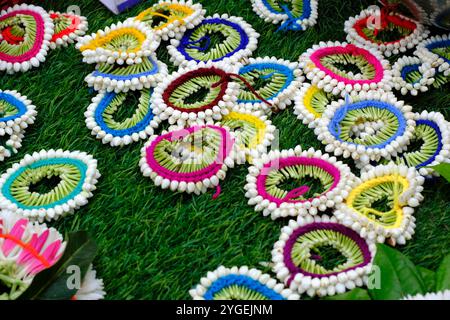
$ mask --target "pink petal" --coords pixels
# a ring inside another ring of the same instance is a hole
[[[19,219],[13,227],[9,235],[18,239],[21,239],[25,230],[25,228],[28,222],[28,220],[24,219]],[[13,240],[7,239],[6,238],[3,244],[2,249],[2,250],[5,256],[9,255],[10,252],[14,249],[17,244]]]
[[[58,240],[54,242],[47,247],[42,255],[44,259],[45,259],[50,263],[48,264],[52,265],[58,260],[59,256],[57,258],[56,256],[61,246],[61,240]]]

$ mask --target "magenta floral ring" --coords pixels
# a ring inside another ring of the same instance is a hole
[[[214,125],[203,125],[201,126],[194,126],[183,129],[166,132],[158,136],[152,136],[141,151],[140,167],[143,175],[151,178],[158,187],[175,191],[199,194],[206,192],[208,188],[216,188],[215,199],[220,193],[219,181],[225,178],[227,169],[234,166],[234,151],[235,141],[229,131],[222,127]]]
[[[331,92],[335,95],[349,93],[353,91],[367,91],[371,89],[381,89],[386,91],[390,91],[391,87],[390,83],[392,78],[388,61],[383,59],[382,55],[378,51],[374,49],[362,47],[351,44],[336,42],[321,42],[314,46],[301,55],[299,59],[300,63],[299,65],[303,70],[309,80],[320,89],[324,89],[327,92]]]
[[[290,220],[288,225],[283,228],[279,240],[275,243],[272,253],[273,269],[279,279],[285,283],[292,290],[297,291],[301,294],[305,293],[311,296],[323,296],[339,294],[366,284],[372,267],[372,263],[376,250],[375,243],[365,238],[356,231],[337,222],[336,218],[324,215],[320,217],[299,217],[298,221]]]
[[[248,204],[255,206],[255,211],[262,211],[265,216],[271,215],[272,219],[282,217],[302,215],[314,215],[333,207],[342,202],[350,190],[351,182],[355,179],[348,166],[330,156],[312,148],[306,151],[302,151],[301,146],[295,148],[281,151],[275,150],[254,159],[246,179],[247,183],[245,187]]]
[[[40,63],[44,62],[49,48],[51,39],[54,32],[54,26],[52,20],[46,11],[42,8],[37,6],[23,4],[14,6],[5,11],[0,14],[0,36],[6,29],[17,36],[14,42],[2,39],[0,49],[0,71],[6,71],[7,73],[24,72],[33,67],[38,67]]]

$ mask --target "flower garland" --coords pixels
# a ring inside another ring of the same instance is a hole
[[[10,157],[13,153],[17,153],[21,145],[22,140],[24,137],[25,129],[30,125],[34,123],[37,114],[35,106],[31,104],[32,102],[25,97],[21,95],[16,91],[5,90],[5,91],[0,90],[0,137],[8,136],[7,140],[0,147],[0,161],[3,161],[6,157]]]
[[[129,65],[142,63],[144,57],[149,56],[158,48],[160,41],[146,25],[145,23],[131,20],[117,23],[105,28],[105,30],[100,30],[93,34],[78,38],[78,42],[75,47],[80,50],[83,56],[83,62],[90,63],[104,63],[121,65],[125,63]]]
[[[282,217],[302,215],[314,215],[333,207],[342,202],[349,191],[354,177],[348,166],[330,156],[312,148],[302,152],[301,146],[295,148],[281,151],[273,150],[266,154],[262,154],[260,158],[255,158],[246,179],[247,183],[244,188],[246,192],[245,196],[249,199],[248,204],[255,206],[255,211],[262,211],[264,216],[271,215],[272,219]],[[314,185],[315,181],[320,187]],[[304,184],[307,180],[309,184]]]
[[[391,11],[391,13],[386,5],[381,10],[377,7],[376,9],[372,8],[365,9],[358,15],[354,17],[350,17],[345,23],[344,31],[347,33],[347,41],[362,46],[379,50],[387,57],[404,52],[417,46],[423,39],[427,38],[429,31],[420,23],[402,15]],[[374,26],[370,25],[375,21],[379,24]]]
[[[383,59],[381,55],[377,50],[340,42],[321,42],[317,45],[315,45],[300,56],[299,60],[300,62],[299,66],[303,69],[307,79],[311,80],[312,84],[327,92],[331,92],[335,95],[347,93],[379,89],[390,91],[391,74],[388,61]]]
[[[41,271],[50,267],[56,263],[62,255],[66,245],[60,233],[55,228],[49,228],[44,224],[33,223],[10,211],[2,210],[0,214],[0,258],[1,262],[0,269],[2,289],[0,296],[0,300],[15,300],[29,287],[35,275]]]
[[[310,296],[322,296],[338,294],[365,285],[372,267],[372,263],[376,250],[375,243],[369,240],[354,230],[337,223],[335,218],[324,215],[313,217],[299,217],[298,221],[290,220],[288,225],[283,228],[279,240],[275,243],[272,253],[272,258],[274,265],[273,269],[279,279],[288,285],[290,289],[297,291],[301,294],[306,292]],[[333,262],[333,253],[328,252],[330,248],[340,253],[340,259]]]
[[[262,109],[265,113],[270,113],[272,109],[282,110],[292,103],[293,97],[303,81],[302,71],[298,67],[298,63],[272,57],[258,58],[249,58],[248,64],[240,68],[239,75],[246,79],[258,94],[260,96],[272,104],[272,108],[259,98],[247,87],[241,87],[238,96],[238,100],[239,106],[251,110],[258,110]]]
[[[141,159],[139,163],[143,175],[152,179],[156,186],[173,191],[192,193],[198,194],[206,192],[208,188],[217,188],[213,198],[219,197],[220,191],[219,181],[225,178],[227,169],[234,166],[235,153],[234,149],[235,141],[229,131],[222,127],[214,125],[204,125],[202,126],[194,126],[183,129],[165,132],[158,136],[152,136],[141,150]]]
[[[142,139],[146,139],[154,133],[154,129],[158,127],[161,121],[158,117],[155,117],[150,101],[153,89],[145,89],[139,92],[139,101],[133,115],[120,121],[115,119],[122,108],[126,108],[125,103],[126,99],[134,93],[112,93],[100,93],[92,99],[92,102],[85,113],[87,128],[91,130],[91,134],[94,135],[105,144],[109,143],[112,147],[127,145]]]
[[[20,162],[15,164],[0,177],[0,207],[5,208],[30,219],[42,221],[45,219],[49,221],[66,215],[87,204],[89,198],[91,197],[100,174],[97,169],[97,161],[87,154],[79,151],[72,152],[60,150],[43,150],[25,156]],[[39,188],[39,182],[48,182],[44,179],[50,180],[45,186],[49,191],[40,192],[44,187]],[[52,178],[57,181],[56,186],[52,187]]]
[[[50,42],[54,32],[54,28],[52,20],[46,11],[40,7],[32,5],[23,4],[16,5],[0,13],[0,71],[5,71],[10,74],[16,72],[23,72],[27,71],[33,67],[38,67],[40,63],[44,62],[50,46]],[[4,37],[7,33],[11,37]]]
[[[236,73],[239,67],[235,65],[228,65],[224,63],[201,62],[200,64],[191,63],[173,73],[166,78],[155,88],[151,101],[155,107],[153,113],[165,121],[167,118],[170,124],[176,124],[181,127],[188,125],[202,123],[221,119],[223,115],[228,114],[230,109],[235,105],[239,85],[230,79],[231,75]]]
[[[194,300],[299,300],[299,295],[286,288],[268,275],[261,272],[260,270],[252,268],[250,269],[246,266],[228,268],[221,266],[212,272],[208,272],[206,277],[201,278],[200,283],[194,288],[188,291]]]
[[[295,31],[304,30],[316,24],[318,16],[318,0],[292,0],[292,9],[276,0],[252,0],[252,5],[253,11],[265,21],[275,24],[281,23],[281,25],[277,31],[286,31],[291,30]]]
[[[414,116],[409,105],[405,105],[403,101],[398,101],[392,93],[386,93],[375,91],[362,92],[357,96],[352,97],[352,101],[346,100],[333,101],[323,114],[314,131],[320,141],[326,145],[325,150],[333,153],[337,156],[349,157],[367,164],[370,160],[377,161],[382,157],[388,158],[397,154],[408,144],[413,134],[415,125]]]
[[[415,53],[423,62],[431,65],[432,67],[437,68],[437,72],[442,73],[446,77],[450,76],[450,35],[445,34],[441,36],[439,35],[430,38],[420,43],[417,47]]]
[[[194,28],[186,31],[180,40],[173,39],[167,48],[171,57],[170,59],[176,66],[185,64],[190,61],[201,62],[211,61],[216,62],[221,61],[225,61],[229,63],[238,63],[244,58],[251,56],[252,52],[256,49],[259,35],[252,27],[240,17],[229,16],[226,14],[221,15],[215,14],[211,17],[207,17],[198,25]]]
[[[379,165],[361,174],[361,178],[353,182],[353,188],[343,203],[339,205],[334,214],[339,221],[345,225],[350,226],[372,240],[382,243],[389,237],[392,244],[405,244],[407,240],[411,239],[415,228],[414,208],[423,200],[422,194],[424,178],[412,167],[390,163],[386,165]]]
[[[161,38],[166,41],[170,38],[180,39],[186,30],[191,29],[200,24],[203,19],[206,12],[199,3],[194,3],[190,0],[160,0],[149,8],[138,14],[134,19],[135,20],[144,22],[148,27],[152,29],[156,36]]]
[[[70,44],[74,43],[77,38],[81,36],[85,35],[88,28],[88,23],[85,17],[70,13],[63,13],[50,11],[49,13],[54,25],[55,30],[52,38],[50,44],[50,49],[55,49],[58,47],[62,46],[66,47],[69,43]]]
[[[404,56],[398,59],[392,68],[393,78],[393,82],[395,89],[399,91],[403,96],[409,93],[415,97],[420,92],[424,92],[428,91],[429,86],[436,82],[434,77],[436,73],[429,63],[423,63],[419,58],[415,57]]]

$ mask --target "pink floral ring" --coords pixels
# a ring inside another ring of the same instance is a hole
[[[0,71],[6,71],[9,73],[20,72],[24,72],[28,70],[32,67],[38,67],[40,63],[44,62],[49,49],[50,41],[54,32],[54,26],[50,17],[46,11],[40,7],[32,5],[21,4],[10,8],[0,16],[0,31],[10,27],[15,29],[17,39],[23,36],[23,41],[17,44],[6,41],[2,41],[2,45],[0,48]]]
[[[320,89],[324,89],[325,92],[331,92],[335,95],[349,93],[353,91],[367,91],[371,89],[381,89],[387,91],[391,91],[391,75],[388,61],[384,60],[379,52],[374,49],[361,47],[351,44],[335,42],[321,42],[314,46],[301,55],[299,59],[301,67],[309,80]]]

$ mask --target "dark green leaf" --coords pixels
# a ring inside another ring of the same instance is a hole
[[[444,258],[439,267],[436,273],[436,291],[449,290],[450,290],[450,254]]]
[[[369,295],[367,290],[359,288],[355,288],[355,289],[345,293],[327,297],[326,300],[369,300],[371,299]]]
[[[450,163],[443,163],[433,166],[429,166],[426,168],[431,168],[436,171],[445,179],[449,182],[450,182]]]
[[[426,286],[419,272],[412,262],[405,256],[398,251],[384,244],[377,244],[377,252],[374,261],[374,265],[378,266],[380,279],[380,288],[369,288],[369,292],[372,298],[376,300],[396,300],[408,295],[414,295],[420,293],[425,293]]]
[[[78,266],[82,280],[89,266],[92,262],[96,254],[97,247],[94,241],[89,237],[87,233],[83,231],[78,232],[70,233],[67,238],[67,245],[63,255],[57,263],[52,267],[41,272],[34,278],[32,283],[28,289],[21,295],[20,299],[53,299],[64,300],[72,298],[78,289],[68,289],[68,279],[73,275],[68,268],[70,266]]]
[[[435,272],[428,269],[424,268],[420,266],[417,266],[417,270],[418,270],[421,276],[424,281],[426,288],[426,292],[434,292],[436,287],[436,274]]]

